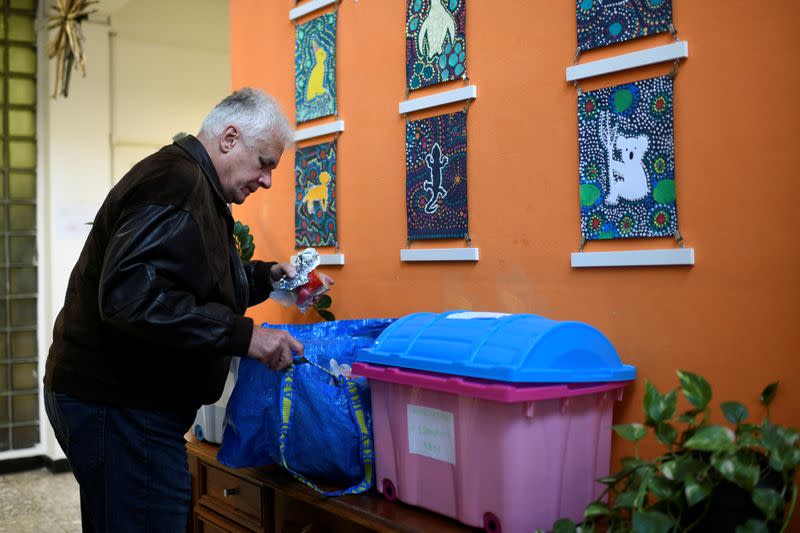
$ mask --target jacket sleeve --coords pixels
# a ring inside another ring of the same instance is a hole
[[[211,268],[203,251],[203,243],[199,228],[189,213],[173,206],[147,205],[123,216],[114,228],[104,257],[99,290],[99,306],[101,317],[106,323],[132,337],[159,343],[170,348],[195,351],[223,356],[247,354],[253,326],[252,319],[240,316],[231,307],[209,300],[209,293],[215,285]]]
[[[270,274],[271,267],[277,263],[274,262],[250,261],[243,263],[246,274],[248,279],[249,295],[248,301],[250,306],[256,305],[265,301],[272,290],[272,284]]]

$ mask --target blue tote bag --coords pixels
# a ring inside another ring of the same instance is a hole
[[[228,403],[223,437],[218,459],[222,464],[236,468],[280,464],[301,481],[322,493],[332,496],[364,492],[370,488],[374,480],[374,457],[369,390],[365,379],[335,379],[326,371],[332,358],[339,364],[352,364],[359,349],[371,346],[377,337],[394,320],[388,319],[370,319],[325,322],[305,325],[262,325],[268,327],[285,330],[304,344],[304,353],[310,364],[298,364],[285,371],[277,372],[252,359],[241,359],[236,385]],[[344,490],[324,491],[316,483],[350,487]]]

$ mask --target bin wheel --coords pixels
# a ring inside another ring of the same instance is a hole
[[[500,521],[498,517],[492,513],[488,512],[483,515],[483,528],[485,532],[490,533],[502,533],[502,529]]]
[[[200,441],[204,441],[204,433],[201,425],[200,424],[196,424],[194,428],[194,434],[196,438]]]
[[[394,484],[391,480],[387,479],[383,479],[382,484],[382,489],[383,495],[387,500],[392,502],[397,500],[397,492],[396,488]]]

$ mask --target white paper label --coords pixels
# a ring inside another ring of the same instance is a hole
[[[475,319],[480,319],[491,318],[496,319],[510,315],[506,313],[484,312],[462,312],[452,314],[445,317],[447,319],[460,319],[464,320]]]
[[[453,413],[435,409],[409,404],[407,410],[409,449],[410,453],[428,457],[456,465],[454,430],[454,417]]]
[[[57,240],[85,240],[91,229],[91,225],[100,206],[89,204],[82,204],[78,205],[60,206],[56,208],[55,217],[57,222],[55,225]]]

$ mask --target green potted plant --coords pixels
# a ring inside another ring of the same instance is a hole
[[[759,424],[749,421],[747,408],[739,402],[725,401],[720,406],[728,425],[713,424],[709,421],[712,390],[706,379],[690,372],[678,371],[680,387],[662,395],[651,383],[647,381],[644,402],[645,422],[613,426],[614,431],[624,439],[634,442],[634,456],[622,459],[620,471],[599,480],[607,489],[586,507],[582,523],[577,524],[567,519],[558,520],[553,527],[554,533],[591,532],[702,532],[715,531],[740,533],[786,531],[797,501],[796,469],[800,464],[799,431],[772,423],[769,407],[779,386],[777,382],[768,385],[761,394],[760,400],[767,414]],[[637,444],[650,434],[666,447],[665,454],[649,459],[639,457]],[[679,392],[692,408],[677,415]]]

